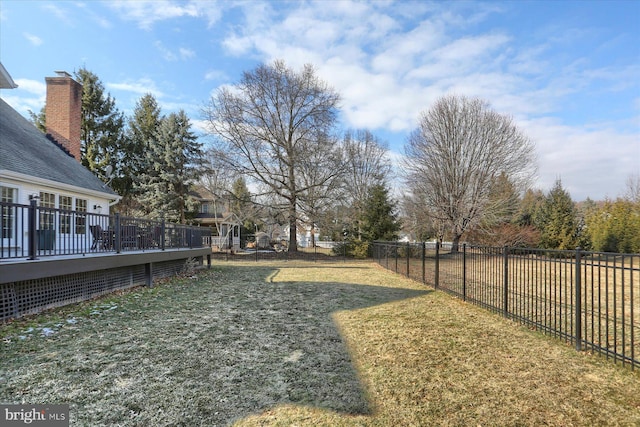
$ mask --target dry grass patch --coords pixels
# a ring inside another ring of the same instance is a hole
[[[640,375],[600,358],[580,353],[558,342],[367,263],[277,262],[220,263],[210,272],[199,272],[198,277],[171,281],[152,289],[141,289],[1,326],[0,402],[70,403],[73,425],[349,425],[637,425],[640,421]],[[43,337],[43,328],[54,331]]]

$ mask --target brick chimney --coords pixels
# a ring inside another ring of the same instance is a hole
[[[81,118],[82,96],[82,85],[71,78],[69,73],[62,71],[56,71],[57,77],[49,77],[45,78],[47,86],[46,105],[45,104],[46,127],[47,133],[61,145],[79,162],[81,162]]]

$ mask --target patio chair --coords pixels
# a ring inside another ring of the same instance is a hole
[[[100,225],[90,225],[89,228],[92,235],[93,240],[91,250],[94,250],[103,248],[106,246],[104,240],[105,236]]]
[[[120,231],[121,241],[121,248],[138,248],[138,240],[139,234],[137,225],[125,225],[121,227]]]

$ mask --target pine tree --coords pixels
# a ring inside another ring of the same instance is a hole
[[[129,120],[126,137],[120,154],[123,156],[121,164],[121,172],[122,178],[120,195],[124,197],[119,204],[121,211],[130,211],[136,209],[135,190],[134,182],[137,177],[143,175],[148,166],[145,160],[145,154],[151,146],[159,129],[162,119],[161,110],[153,94],[147,94],[138,100],[132,116]]]
[[[203,153],[201,145],[194,134],[190,129],[191,125],[183,110],[177,113],[172,113],[163,119],[155,137],[148,148],[145,158],[146,162],[145,172],[141,175],[136,185],[141,205],[146,207],[147,215],[154,216],[164,216],[165,219],[185,223],[187,211],[195,206],[194,200],[190,197],[189,193],[191,186],[198,178],[202,162]]]
[[[560,180],[557,180],[554,186],[547,195],[544,201],[533,217],[536,228],[541,232],[540,241],[540,246],[544,248],[565,250],[574,249],[578,246],[580,241],[579,230],[579,224],[576,209],[569,193],[563,188]]]
[[[640,205],[628,199],[622,199],[620,198],[615,201],[606,200],[601,206],[591,209],[586,216],[586,229],[591,239],[593,249],[597,251],[624,253],[640,253]]]
[[[243,177],[239,177],[233,182],[231,194],[232,198],[231,203],[231,210],[242,222],[240,234],[245,240],[247,236],[254,233],[256,220],[255,215],[255,207],[252,201],[252,196]]]
[[[399,231],[401,227],[396,215],[393,202],[390,198],[388,188],[382,184],[376,184],[371,187],[368,197],[365,202],[365,208],[362,215],[362,235],[364,240],[371,242],[377,240],[397,240]]]
[[[82,163],[92,171],[106,179],[105,174],[106,167],[110,165],[121,175],[121,162],[125,157],[121,151],[124,144],[124,115],[118,111],[115,105],[115,101],[109,93],[105,94],[105,89],[98,76],[85,68],[82,68],[75,73],[75,79],[83,85],[82,98],[81,147]],[[118,192],[122,191],[120,177],[112,181],[112,188]]]
[[[47,133],[46,128],[46,118],[45,107],[42,107],[39,113],[37,114],[30,110],[28,110],[29,116],[30,114],[31,121],[40,131],[46,134]]]

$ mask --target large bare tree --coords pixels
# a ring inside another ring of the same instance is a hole
[[[219,157],[239,172],[264,185],[271,193],[287,201],[287,214],[290,230],[289,251],[297,250],[296,230],[300,203],[312,188],[325,186],[341,168],[330,168],[315,179],[302,180],[306,160],[312,157],[333,157],[334,145],[326,143],[336,122],[339,94],[318,78],[312,65],[306,65],[298,72],[286,66],[284,62],[279,60],[269,64],[264,64],[251,71],[243,73],[241,81],[232,87],[221,87],[212,98],[205,111],[212,133],[216,136],[214,144]]]
[[[479,99],[453,95],[440,98],[431,109],[421,114],[418,128],[412,132],[405,147],[405,166],[407,186],[428,206],[424,206],[436,220],[448,224],[453,240],[452,251],[457,251],[459,242],[464,232],[480,220],[495,217],[513,200],[509,197],[499,198],[493,188],[499,177],[506,179],[520,192],[527,188],[536,171],[535,148],[531,140],[520,131],[509,116],[502,115],[492,110],[486,102]]]
[[[370,195],[370,190],[377,185],[388,185],[392,171],[386,144],[366,129],[359,130],[349,130],[345,132],[343,143],[344,158],[347,165],[344,178],[345,194],[343,199],[350,208],[352,220],[357,221],[353,226],[360,240],[362,232],[359,219],[363,216],[366,201]]]

